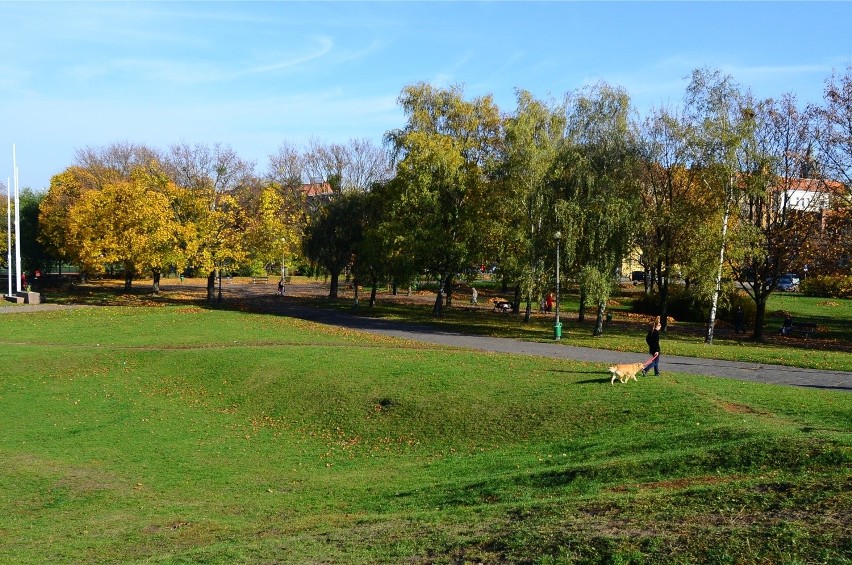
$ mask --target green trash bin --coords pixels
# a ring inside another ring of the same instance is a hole
[[[556,322],[554,326],[554,335],[555,339],[560,339],[562,334],[562,326],[561,322]]]

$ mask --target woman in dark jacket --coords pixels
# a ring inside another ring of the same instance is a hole
[[[659,331],[661,327],[660,317],[658,315],[652,323],[649,331],[646,337],[646,342],[648,345],[650,355],[654,356],[651,364],[642,371],[645,375],[652,366],[654,370],[654,375],[659,376],[659,371],[658,366],[660,355],[660,340]]]

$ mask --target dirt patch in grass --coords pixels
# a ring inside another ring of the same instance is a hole
[[[759,414],[759,412],[749,406],[742,404],[730,402],[720,402],[718,405],[724,410],[730,413],[743,414]]]
[[[713,485],[729,483],[737,480],[737,477],[725,476],[705,476],[701,477],[687,477],[669,480],[635,484],[627,484],[607,489],[610,492],[622,493],[637,489],[644,490],[654,490],[658,489],[677,490],[683,490],[698,485]]]

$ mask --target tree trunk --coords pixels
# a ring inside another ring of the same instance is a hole
[[[354,295],[353,308],[357,309],[359,306],[359,282],[357,278],[353,276],[352,280]]]
[[[439,288],[436,294],[436,299],[434,304],[432,313],[433,317],[443,317],[443,288]]]
[[[378,278],[374,276],[372,277],[371,292],[369,306],[371,309],[375,307],[377,294]]]
[[[216,271],[212,270],[209,274],[207,278],[207,301],[211,303],[215,302],[215,289]]]
[[[340,270],[338,269],[331,272],[331,278],[330,287],[329,298],[338,298],[339,286],[339,282]]]
[[[603,323],[606,306],[606,302],[603,301],[598,304],[596,321],[595,328],[593,332],[593,336],[599,336],[603,334]]]
[[[669,293],[669,270],[667,265],[664,276],[661,279],[659,284],[660,318],[661,327],[660,331],[665,332],[667,328],[667,316]]]
[[[526,300],[526,306],[524,318],[524,322],[526,323],[530,321],[531,317],[531,295],[528,293]]]
[[[761,343],[764,339],[766,305],[769,294],[764,294],[756,298],[755,302],[756,306],[753,339]]]
[[[580,290],[579,301],[580,301],[578,315],[578,322],[582,324],[585,320],[586,295],[585,290],[581,288]]]
[[[446,306],[451,308],[452,304],[452,289],[453,277],[452,275],[448,275],[446,282],[444,286],[446,297]]]
[[[521,287],[518,283],[515,288],[513,304],[513,312],[516,316],[520,311],[521,293]]]
[[[153,272],[153,294],[159,294],[160,290],[160,283],[161,275],[160,270],[156,269]]]
[[[133,277],[133,269],[125,267],[125,279],[124,288],[125,292],[129,292],[131,290]]]
[[[222,302],[222,273],[220,269],[217,269],[218,289],[217,300],[218,304]]]
[[[721,283],[724,263],[727,228],[728,219],[730,214],[730,206],[726,203],[723,217],[723,221],[719,259],[714,290],[712,297],[710,313],[705,340],[705,344],[712,345],[719,296],[721,292]]]
[[[443,311],[444,289],[442,285],[444,280],[442,272],[438,277],[439,287],[437,291],[432,313],[433,317],[443,317]]]

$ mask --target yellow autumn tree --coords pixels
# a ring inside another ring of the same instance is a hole
[[[39,239],[50,254],[61,260],[66,261],[74,260],[78,254],[78,248],[74,239],[68,237],[68,227],[71,210],[84,193],[97,189],[98,183],[88,169],[72,166],[51,178],[49,189],[39,207]]]
[[[292,198],[288,199],[285,192],[273,184],[267,184],[260,189],[251,201],[244,204],[248,212],[248,219],[245,236],[245,244],[253,260],[264,265],[277,264],[281,262],[282,271],[285,264],[293,259],[300,249],[303,227],[302,211],[297,200]]]
[[[169,183],[163,176],[138,170],[133,172],[129,180],[120,180],[106,185],[100,190],[91,190],[83,192],[68,212],[66,239],[75,252],[75,258],[86,271],[94,273],[102,272],[110,265],[119,265],[125,273],[125,289],[129,291],[134,276],[145,271],[153,271],[157,283],[159,273],[163,268],[183,261],[178,234],[182,231],[174,216],[172,203],[165,189]]]
[[[226,267],[241,265],[246,257],[244,234],[248,221],[243,209],[235,197],[231,193],[217,192],[211,189],[195,189],[186,190],[183,205],[188,214],[183,222],[188,244],[192,251],[189,255],[189,266],[208,273],[207,293],[209,302],[214,300],[216,278]]]

